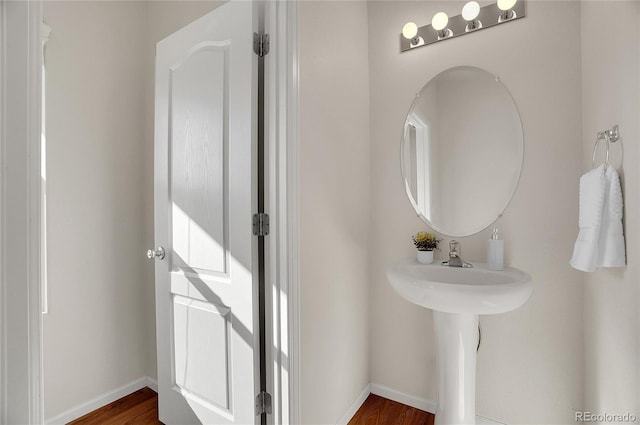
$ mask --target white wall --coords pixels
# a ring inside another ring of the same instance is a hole
[[[568,264],[577,230],[578,179],[582,169],[580,58],[580,7],[578,2],[528,2],[526,19],[405,53],[399,53],[399,34],[404,22],[416,19],[421,26],[439,9],[452,15],[459,14],[459,2],[374,1],[369,3],[370,110],[372,211],[371,240],[372,299],[371,310],[371,381],[417,397],[436,400],[436,377],[432,314],[401,299],[390,287],[385,276],[386,267],[404,256],[416,255],[409,236],[426,227],[415,215],[403,189],[399,164],[399,143],[406,114],[415,94],[435,75],[448,68],[461,65],[477,66],[499,76],[510,91],[519,109],[524,129],[525,157],[521,180],[512,202],[497,224],[505,240],[505,263],[524,269],[533,275],[534,292],[528,303],[518,310],[501,315],[481,317],[483,336],[478,358],[477,395],[477,414],[510,424],[533,423],[574,423],[574,409],[580,408],[583,397],[583,277]],[[490,234],[486,231],[479,235],[461,239],[462,257],[468,261],[485,261],[485,241]],[[445,257],[447,244],[445,239],[439,257]]]
[[[367,4],[363,2],[338,2],[306,1],[299,4],[300,95],[300,250],[301,424],[335,424],[342,416],[369,382],[369,257],[373,250],[369,245],[371,230],[369,218],[369,123],[368,118],[369,86],[366,42],[367,28]]]
[[[223,3],[207,1],[45,2],[45,20],[53,29],[47,48],[47,118],[49,313],[45,317],[45,418],[50,418],[141,377],[157,378],[153,262],[146,260],[144,252],[153,245],[153,138],[155,43]]]
[[[585,274],[584,319],[585,345],[585,410],[593,412],[623,413],[630,412],[640,418],[640,264],[640,243],[638,239],[640,211],[639,198],[640,187],[638,165],[640,158],[640,3],[636,1],[590,1],[581,3],[582,33],[582,94],[584,171],[591,169],[591,156],[597,132],[619,123],[621,141],[611,146],[612,164],[617,167],[621,175],[625,205],[624,213],[628,267],[619,269],[603,269],[591,274]],[[615,25],[602,25],[602,22],[615,22]],[[601,142],[599,155],[605,150]]]
[[[141,175],[143,102],[143,46],[140,25],[144,20],[144,2],[44,2],[44,19],[53,29],[47,48],[47,120],[48,258],[49,312],[44,318],[45,418],[51,418],[90,399],[119,387],[145,375],[146,330],[141,312],[145,303],[142,283],[145,246],[141,227],[143,190]]]

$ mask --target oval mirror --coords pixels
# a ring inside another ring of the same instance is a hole
[[[518,184],[523,161],[523,133],[520,117],[513,99],[499,78],[480,68],[464,66],[449,69],[437,75],[426,84],[415,99],[406,118],[402,143],[401,167],[407,193],[412,204],[419,216],[435,231],[451,237],[464,237],[480,232],[499,218],[510,201]]]

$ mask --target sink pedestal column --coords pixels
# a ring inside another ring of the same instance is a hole
[[[438,386],[438,399],[434,425],[475,424],[476,361],[478,338],[478,315],[470,314],[456,314],[433,311],[437,356]]]

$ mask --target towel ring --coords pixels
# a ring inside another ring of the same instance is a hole
[[[592,155],[592,168],[595,168],[595,158],[597,150],[597,148],[601,140],[604,140],[606,144],[606,153],[605,162],[604,164],[606,169],[608,167],[609,159],[609,149],[610,141],[609,136],[606,132],[602,132],[600,133],[599,133],[595,144],[594,147]]]
[[[606,144],[606,148],[605,169],[608,167],[609,161],[609,152],[611,143],[614,143],[620,140],[619,130],[619,126],[616,124],[610,129],[598,132],[596,141],[593,149],[592,158],[592,168],[595,168],[595,158],[597,150],[600,140],[604,140]]]

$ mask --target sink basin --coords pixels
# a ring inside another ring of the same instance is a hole
[[[513,310],[524,304],[532,294],[532,283],[528,274],[515,268],[506,267],[503,271],[488,270],[485,263],[473,263],[474,268],[464,268],[448,267],[437,264],[426,265],[418,263],[416,259],[405,259],[390,267],[387,272],[387,276],[394,289],[405,299],[415,304],[440,312],[462,314],[497,314]]]
[[[436,348],[436,359],[438,374],[438,398],[435,416],[435,425],[476,425],[475,400],[477,348],[479,341],[478,315],[497,314],[513,310],[524,304],[532,294],[532,283],[528,274],[514,268],[507,267],[502,271],[491,271],[482,263],[473,263],[473,268],[446,267],[439,264],[427,265],[418,263],[416,259],[405,259],[387,269],[387,276],[393,288],[405,299],[415,304],[434,310],[433,318]]]

